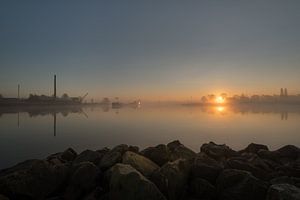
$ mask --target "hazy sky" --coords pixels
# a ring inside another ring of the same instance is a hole
[[[185,99],[191,96],[197,98],[205,94],[215,92],[239,93],[278,93],[280,87],[288,87],[291,93],[300,93],[300,0],[260,0],[242,1],[230,0],[214,1],[210,0],[164,1],[158,0],[98,1],[53,0],[45,1],[21,0],[17,1],[9,0],[0,2],[0,93],[10,97],[16,95],[17,83],[21,84],[23,97],[29,93],[52,94],[53,74],[58,75],[58,94],[65,92],[75,96],[90,92],[90,97],[101,98],[105,96],[127,98]]]

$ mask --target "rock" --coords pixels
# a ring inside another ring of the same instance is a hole
[[[129,146],[128,149],[128,151],[134,152],[135,153],[139,153],[139,147],[135,146]]]
[[[261,149],[261,151],[260,149],[257,153],[259,156],[260,157],[264,159],[271,160],[277,163],[278,163],[280,159],[280,155],[279,152],[270,151]]]
[[[90,150],[86,150],[82,152],[81,152],[73,162],[75,164],[77,164],[81,162],[91,162],[95,164],[96,166],[99,163],[102,157],[102,156],[99,152]]]
[[[0,200],[9,200],[9,198],[4,196],[0,194]]]
[[[167,146],[163,144],[153,147],[149,147],[145,149],[141,152],[142,155],[148,158],[160,166],[161,166],[170,161],[170,154],[169,150]]]
[[[0,189],[1,193],[13,199],[24,199],[28,198],[33,199],[43,199],[51,195],[60,190],[67,178],[68,172],[68,167],[62,164],[54,165],[47,161],[39,160],[28,160],[15,166],[11,168],[0,171]]]
[[[270,180],[272,178],[273,174],[273,169],[262,159],[255,154],[249,153],[251,154],[244,153],[243,156],[239,157],[235,157],[229,158],[226,162],[226,168],[233,169],[244,170],[250,172],[256,177],[260,179],[266,180]]]
[[[172,142],[168,144],[167,145],[167,146],[170,152],[170,161],[174,161],[181,158],[184,159],[193,159],[196,155],[196,153],[188,148],[186,147],[177,140]]]
[[[52,162],[53,164],[56,163],[56,164],[70,162],[74,160],[76,158],[77,154],[72,148],[69,148],[63,152],[54,154],[49,156],[48,156],[46,160]]]
[[[287,145],[275,151],[260,150],[256,153],[262,158],[272,160],[275,162],[279,163],[284,165],[290,162],[293,162],[300,158],[300,150],[298,147],[291,145]]]
[[[255,153],[255,154],[260,150],[267,150],[267,151],[269,150],[267,146],[265,145],[252,143],[248,145],[245,149],[240,151],[240,153],[245,153],[243,152],[251,153]]]
[[[159,168],[160,167],[146,157],[145,157],[130,151],[128,151],[123,155],[122,159],[122,163],[131,165],[134,168],[143,174],[143,175],[148,177],[149,176],[153,173],[153,171]]]
[[[225,169],[220,175],[217,180],[217,188],[219,195],[219,199],[226,200],[254,200],[252,199],[259,200],[264,200],[266,196],[267,190],[268,185],[264,182],[258,179],[251,175],[251,173],[245,171],[239,170],[229,169]]]
[[[146,178],[139,172],[129,165],[123,164],[117,164],[111,168],[110,171],[111,176],[110,177],[110,184],[109,199],[115,200],[113,199],[132,200],[165,200],[165,198],[155,185],[150,181]]]
[[[266,200],[300,200],[300,189],[292,185],[288,184],[275,184],[277,185],[273,185],[269,188]]]
[[[75,200],[78,199],[82,199],[82,197],[92,191],[96,186],[100,176],[101,172],[96,165],[95,165],[91,162],[82,162],[76,166],[76,168],[69,181],[68,187],[66,190],[65,195],[65,199]]]
[[[94,188],[94,191],[85,197],[84,200],[97,200],[101,199],[101,200],[103,199],[105,194],[103,188],[102,189],[99,185],[95,190]]]
[[[178,159],[178,160],[171,162],[169,162],[164,165],[159,169],[153,172],[151,179],[168,199],[171,200],[177,200],[183,198],[186,194],[188,186],[187,184],[191,167],[191,162],[187,160],[183,159]]]
[[[102,156],[108,152],[110,151],[110,149],[106,147],[103,148],[95,151],[101,154]]]
[[[216,189],[214,186],[204,179],[198,178],[196,178],[191,181],[190,189],[190,193],[193,197],[201,199],[216,199],[217,196]]]
[[[123,144],[117,146],[105,154],[104,155],[101,160],[98,166],[100,167],[100,169],[106,170],[111,167],[117,163],[123,162],[122,161],[122,157],[124,153],[128,150],[128,146]]]
[[[278,154],[279,152],[280,157],[292,160],[295,160],[299,158],[300,156],[300,149],[298,147],[291,145],[287,145],[277,150]]]
[[[226,145],[225,144],[221,145],[216,144],[212,142],[211,142],[207,144],[203,144],[200,149],[202,153],[203,152],[205,153],[209,156],[217,160],[223,160],[230,157],[234,156],[238,156],[238,153],[230,148]]]
[[[212,184],[215,184],[215,182],[220,173],[223,169],[223,166],[215,160],[211,158],[204,153],[198,153],[193,163],[191,171],[193,179],[194,178],[200,178],[204,179],[208,181]]]
[[[72,161],[76,158],[77,154],[76,151],[75,151],[71,148],[69,148],[63,152],[61,156],[61,159],[68,161]]]
[[[278,177],[271,180],[270,182],[272,185],[275,184],[288,184],[293,185],[299,188],[300,188],[300,178],[292,177],[284,176],[280,176],[282,177]]]

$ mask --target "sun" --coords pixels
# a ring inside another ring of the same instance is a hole
[[[217,104],[221,104],[225,103],[225,98],[221,96],[217,96],[215,100],[215,101]]]

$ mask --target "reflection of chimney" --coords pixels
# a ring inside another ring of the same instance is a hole
[[[284,96],[288,96],[288,92],[286,87],[284,90]]]
[[[54,75],[54,99],[56,99],[56,75]]]

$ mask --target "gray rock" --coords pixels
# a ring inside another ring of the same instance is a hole
[[[299,188],[300,188],[300,178],[292,177],[284,176],[280,176],[282,177],[277,177],[272,179],[270,182],[272,185],[275,184],[288,184],[293,185]]]
[[[84,198],[84,200],[101,200],[105,198],[105,196],[104,198],[105,194],[103,188],[102,189],[99,185],[98,187]]]
[[[4,196],[0,194],[0,200],[9,200],[9,198]]]
[[[111,168],[110,171],[111,176],[110,177],[110,185],[109,198],[113,200],[115,199],[130,200],[165,200],[165,198],[155,185],[150,181],[146,178],[139,172],[129,165],[123,164],[117,164]]]
[[[280,157],[285,159],[294,160],[298,159],[300,156],[300,149],[298,147],[291,145],[287,145],[275,151],[279,153]]]
[[[90,150],[86,150],[82,152],[76,157],[76,159],[72,162],[76,164],[77,164],[81,162],[91,162],[95,164],[96,166],[99,163],[102,157],[102,154],[98,153],[100,152]]]
[[[292,185],[288,184],[275,184],[277,185],[273,185],[269,188],[266,200],[300,200],[300,189]]]
[[[63,152],[58,153],[48,156],[46,160],[53,163],[54,164],[60,164],[73,161],[76,158],[77,154],[72,148],[69,148],[67,149]]]
[[[239,170],[229,169],[225,169],[220,175],[217,180],[217,188],[219,195],[219,199],[226,200],[254,200],[252,199],[259,200],[264,200],[266,196],[268,185],[264,182],[258,179],[251,175],[251,173],[245,171]]]
[[[105,154],[104,155],[99,163],[100,170],[101,169],[106,170],[108,169],[117,163],[121,163],[122,161],[122,157],[124,153],[128,150],[128,146],[123,144],[117,146]]]
[[[248,145],[245,149],[240,151],[240,153],[245,153],[243,152],[251,153],[255,153],[255,154],[260,150],[267,150],[267,151],[269,150],[267,146],[265,145],[252,143]]]
[[[190,192],[192,196],[201,199],[216,199],[217,195],[215,186],[214,186],[204,179],[198,178],[194,178],[191,182],[190,188]]]
[[[226,168],[233,169],[244,170],[250,172],[256,177],[260,179],[266,180],[270,180],[272,178],[273,174],[273,169],[268,165],[270,164],[266,162],[255,154],[249,153],[243,153],[242,156],[229,158],[226,162]]]
[[[145,149],[141,152],[142,155],[148,158],[160,166],[161,166],[170,161],[170,152],[167,146],[163,144],[161,144],[154,147],[149,147]]]
[[[48,161],[40,160],[28,160],[13,167],[8,169],[2,170],[0,173],[0,192],[9,197],[13,197],[17,199],[23,199],[27,198],[36,199],[43,199],[59,190],[63,185],[67,178],[68,174],[68,167],[63,164],[54,165]]]
[[[82,162],[76,166],[76,168],[69,181],[68,187],[66,190],[64,197],[71,200],[82,199],[82,197],[92,191],[96,186],[98,178],[101,172],[96,165],[95,165],[91,162]]]
[[[130,151],[128,151],[123,155],[122,159],[122,163],[131,165],[134,168],[143,174],[143,175],[148,177],[149,176],[153,173],[153,171],[159,168],[160,167],[146,157],[145,157]]]
[[[188,180],[190,172],[191,166],[191,162],[187,160],[183,159],[178,159],[178,160],[171,162],[166,163],[166,164],[159,169],[153,172],[151,179],[168,199],[171,200],[177,200],[183,198],[186,194],[188,186]]]
[[[174,161],[181,158],[184,159],[191,159],[195,158],[196,154],[195,152],[186,147],[177,140],[172,142],[168,144],[167,145],[167,146],[170,152],[170,161]]]
[[[217,160],[223,160],[233,156],[238,156],[238,153],[230,148],[226,145],[224,144],[220,145],[213,143],[215,142],[211,142],[209,143],[203,144],[200,149],[202,153],[203,152],[205,153],[209,156]]]
[[[128,149],[128,151],[130,151],[135,153],[139,153],[139,147],[137,146],[129,146]]]
[[[223,169],[223,167],[220,163],[206,155],[205,153],[198,153],[193,163],[191,171],[193,179],[194,178],[200,178],[204,179],[208,181],[212,184],[215,184],[215,182],[217,178]]]

